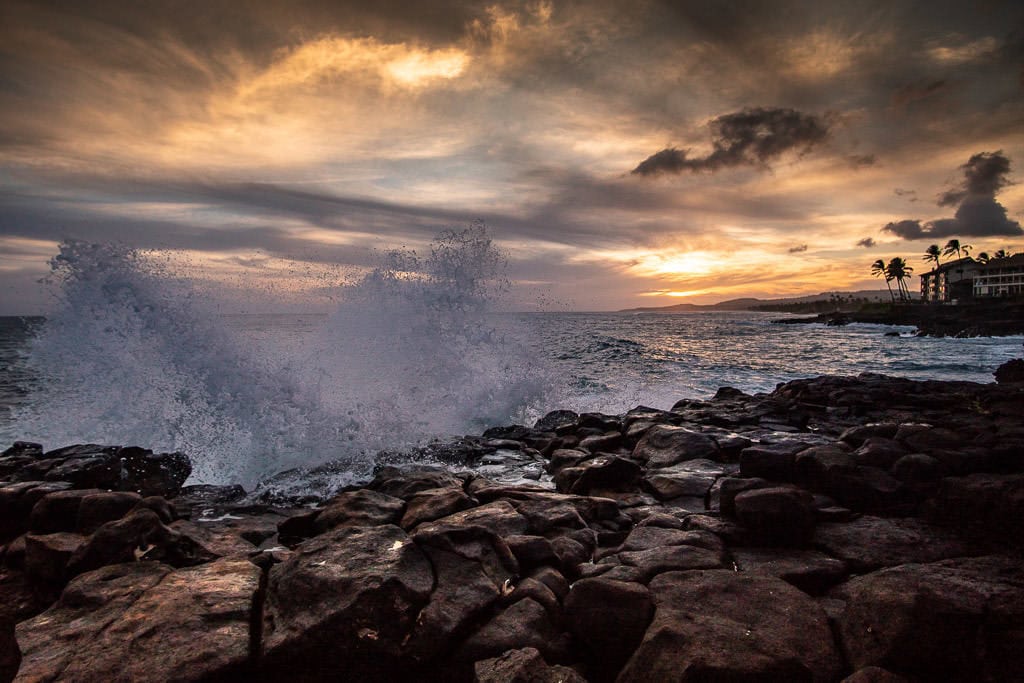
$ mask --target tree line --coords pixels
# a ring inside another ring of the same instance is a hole
[[[894,302],[898,299],[902,301],[910,301],[910,294],[907,282],[914,269],[901,257],[894,257],[887,263],[882,259],[876,260],[871,267],[872,276],[884,277],[890,296]],[[959,259],[969,256],[973,245],[961,243],[958,239],[950,239],[943,248],[936,244],[929,245],[925,251],[922,260],[926,262],[933,262],[937,269],[941,264],[941,258],[955,256]],[[981,263],[989,263],[999,259],[1008,258],[1012,255],[1007,249],[999,249],[990,255],[986,252],[980,252],[975,260]],[[896,282],[896,291],[893,290],[891,282]]]

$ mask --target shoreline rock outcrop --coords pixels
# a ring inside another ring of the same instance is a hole
[[[372,480],[315,503],[267,488],[248,496],[236,486],[182,486],[189,470],[187,457],[122,447],[78,446],[49,451],[20,441],[0,455],[0,681],[233,681],[490,681],[923,680],[982,681],[1024,680],[1024,401],[1024,385],[1017,383],[920,382],[875,375],[798,380],[754,396],[724,387],[711,401],[682,400],[668,411],[639,407],[620,416],[556,411],[531,426],[502,427],[435,448],[450,465],[381,464]]]

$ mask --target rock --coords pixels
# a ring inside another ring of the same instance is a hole
[[[0,453],[0,457],[19,457],[38,458],[43,455],[43,448],[41,444],[33,442],[21,441],[15,441],[12,445]]]
[[[427,604],[435,581],[429,561],[417,545],[398,526],[384,525],[372,527],[339,527],[298,545],[292,558],[270,569],[264,613],[264,657],[260,666],[268,679],[286,679],[301,670],[306,680],[354,680],[365,677],[371,680],[401,679],[412,662],[401,656],[401,643],[411,634],[417,614]]]
[[[474,666],[475,683],[587,683],[585,679],[572,669],[564,666],[549,666],[536,648],[528,647],[508,651],[500,656],[476,662]]]
[[[481,628],[471,635],[455,653],[455,660],[474,662],[483,659],[497,656],[509,650],[531,647],[537,649],[547,661],[564,661],[567,656],[569,637],[555,626],[544,607],[529,597],[517,602],[500,612]]]
[[[0,487],[0,539],[7,539],[20,535],[28,530],[30,513],[36,503],[47,494],[70,489],[71,485],[65,482],[20,482]]]
[[[472,506],[472,500],[464,493],[462,485],[419,491],[409,497],[400,525],[404,529],[409,530],[421,523],[435,520],[458,512]]]
[[[890,468],[899,458],[907,454],[906,448],[894,439],[888,439],[880,437],[870,437],[851,455],[858,465],[875,467],[886,469]]]
[[[413,495],[419,492],[437,488],[462,487],[463,481],[443,468],[420,466],[415,468],[407,468],[385,467],[377,471],[374,479],[366,487],[370,489],[391,496],[407,500]]]
[[[1007,681],[1024,679],[1024,651],[1019,647],[1024,640],[1024,562],[1001,557],[957,558],[929,564],[906,564],[855,578],[835,590],[835,595],[847,603],[839,623],[840,638],[854,668],[877,666],[923,680],[974,681]]]
[[[899,425],[895,423],[876,423],[851,427],[842,432],[839,439],[856,447],[862,445],[868,438],[877,437],[892,439],[896,435]]]
[[[244,539],[233,529],[219,525],[198,523],[186,520],[178,520],[169,525],[170,529],[198,545],[205,554],[214,557],[246,557],[257,549],[256,545]]]
[[[885,669],[878,667],[870,666],[859,670],[844,679],[841,683],[911,683],[908,679],[893,673]]]
[[[688,460],[699,459],[715,459],[718,454],[718,447],[714,439],[699,432],[685,428],[668,425],[656,425],[648,430],[634,448],[632,457],[651,468],[664,467]]]
[[[666,467],[649,470],[644,480],[646,487],[660,500],[667,500],[683,496],[705,498],[717,479],[726,474],[729,468],[713,461],[704,459],[694,459]]]
[[[950,429],[940,427],[914,426],[902,425],[898,431],[895,438],[903,443],[913,452],[921,452],[928,453],[933,450],[939,449],[948,450],[954,450],[964,443],[963,435]]]
[[[29,521],[29,531],[38,534],[48,534],[58,532],[74,532],[77,528],[77,520],[81,501],[84,497],[101,492],[97,489],[59,491],[46,494],[33,506]]]
[[[160,561],[175,567],[185,567],[212,561],[216,556],[203,548],[193,539],[166,526],[151,509],[138,509],[120,520],[102,525],[70,558],[67,569],[69,577],[107,565],[135,561],[143,559]]]
[[[1013,359],[1002,364],[995,370],[994,375],[998,384],[1011,384],[1024,382],[1024,359]]]
[[[844,561],[853,573],[864,573],[885,567],[914,562],[931,562],[966,555],[969,551],[964,543],[946,530],[915,519],[889,519],[865,515],[851,522],[819,524],[812,541],[815,546],[832,556]]]
[[[77,551],[82,547],[86,540],[83,536],[73,533],[59,532],[45,535],[29,534],[25,536],[25,570],[35,583],[62,587],[66,579],[68,563]]]
[[[528,577],[518,581],[511,593],[507,593],[507,585],[505,590],[506,594],[501,601],[505,604],[510,605],[523,599],[530,598],[545,608],[552,619],[558,622],[561,618],[562,612],[559,599],[549,587],[541,581]]]
[[[932,457],[921,453],[915,453],[900,457],[891,467],[891,473],[894,478],[906,485],[932,484],[936,482],[942,477],[944,468],[939,461]]]
[[[677,546],[658,547],[645,550],[621,552],[612,557],[633,570],[622,574],[631,580],[646,583],[658,575],[667,572],[723,568],[726,564],[726,557],[723,551],[706,548],[694,545],[679,545]]]
[[[740,680],[833,681],[839,677],[842,666],[825,614],[813,599],[779,579],[720,570],[667,573],[653,579],[649,588],[657,611],[640,645],[618,677],[618,682]]]
[[[764,443],[749,447],[740,452],[740,472],[743,477],[758,477],[777,482],[793,482],[793,471],[796,454],[809,446],[802,442],[783,441],[775,443]]]
[[[551,546],[558,560],[558,567],[565,576],[574,577],[579,575],[578,567],[592,559],[592,550],[578,541],[566,536],[560,536],[552,540]]]
[[[24,656],[20,677],[25,680],[153,681],[222,680],[243,673],[250,659],[250,626],[261,570],[243,560],[221,560],[204,566],[174,571],[166,565],[149,562],[113,565],[80,576],[67,587],[59,602],[47,612],[18,626],[18,637]]]
[[[22,656],[15,634],[15,622],[7,617],[0,617],[0,683],[9,683],[13,681],[19,669]]]
[[[617,431],[613,431],[605,434],[590,436],[580,440],[577,447],[592,453],[609,453],[614,452],[623,444],[623,435]]]
[[[615,675],[632,655],[642,638],[654,614],[654,606],[646,587],[638,584],[598,578],[577,580],[566,599],[564,610],[566,625],[578,643],[584,647],[589,655],[588,660],[594,662],[594,671],[606,680],[613,680]]]
[[[844,562],[819,552],[808,550],[796,550],[744,548],[733,548],[732,553],[735,564],[740,571],[779,578],[810,595],[820,595],[847,578],[848,574]]]
[[[456,636],[463,633],[467,625],[475,621],[502,596],[503,591],[519,571],[518,563],[503,540],[483,527],[466,527],[424,531],[414,535],[413,540],[429,560],[435,576],[434,587],[429,603],[418,613],[413,631],[403,645],[406,652],[419,662],[428,662],[450,649]]]
[[[458,527],[465,526],[482,526],[500,536],[511,535],[519,535],[527,533],[529,526],[527,519],[516,510],[508,500],[500,500],[440,518],[424,525],[420,530],[444,526]]]
[[[130,492],[101,492],[83,496],[79,505],[75,529],[78,533],[90,534],[106,523],[120,519],[131,511],[143,499],[138,493]]]
[[[397,524],[402,517],[406,504],[402,499],[370,490],[362,489],[340,494],[332,498],[316,518],[313,524],[314,532],[320,534],[337,527],[358,527]]]
[[[40,458],[48,463],[44,478],[48,481],[68,481],[76,488],[93,488],[132,491],[145,495],[175,496],[191,472],[191,465],[186,455],[179,453],[154,453],[150,450],[136,447],[103,446],[92,444],[65,447],[47,452]]]
[[[735,499],[736,517],[740,523],[748,529],[755,540],[766,545],[774,545],[800,547],[807,544],[814,532],[816,517],[811,494],[800,489],[776,487],[740,492]]]
[[[637,489],[642,472],[642,468],[637,462],[616,456],[607,455],[592,458],[581,463],[579,467],[580,471],[567,492],[579,495],[587,495],[595,491],[633,491]],[[560,483],[556,475],[556,484]]]
[[[860,466],[853,470],[845,470],[834,472],[828,489],[823,492],[828,494],[846,506],[854,510],[874,513],[900,511],[908,501],[907,491],[901,482],[880,468]]]
[[[548,413],[544,416],[535,422],[534,429],[541,431],[549,431],[554,432],[560,427],[566,425],[574,425],[579,418],[578,414],[570,410],[556,410]]]
[[[717,493],[720,513],[727,516],[735,517],[735,499],[738,494],[744,491],[773,487],[775,484],[765,479],[755,477],[753,478],[725,477],[718,481]]]
[[[724,545],[718,537],[706,531],[686,531],[679,529],[657,527],[658,526],[639,526],[632,530],[616,552],[644,550],[680,545],[688,545],[703,548],[714,551],[724,551]]]
[[[514,555],[523,571],[528,572],[543,566],[555,566],[559,565],[559,559],[554,550],[550,540],[539,536],[523,535],[512,535],[504,538],[510,550]]]
[[[1002,544],[1006,543],[1018,547],[1024,546],[1024,474],[1000,474],[978,473],[963,477],[949,477],[941,480],[938,490],[925,511],[929,519],[940,524],[963,530],[976,537],[987,539]]]

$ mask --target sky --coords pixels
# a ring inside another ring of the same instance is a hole
[[[329,1],[275,2],[173,1],[5,2],[0,10],[0,314],[42,313],[52,300],[42,279],[62,239],[118,243],[154,252],[199,284],[244,306],[316,307],[334,284],[372,267],[387,248],[424,249],[437,233],[482,219],[506,255],[514,307],[595,310],[884,288],[869,272],[872,261],[903,255],[919,274],[929,268],[920,258],[929,244],[958,239],[978,251],[1024,250],[1024,184],[1015,180],[1024,161],[1024,4],[1017,2],[595,1],[591,2]]]

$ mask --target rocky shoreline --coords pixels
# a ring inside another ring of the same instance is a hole
[[[370,483],[347,489],[313,507],[277,494],[248,495],[238,487],[182,486],[191,471],[187,456],[87,444],[45,452],[38,444],[17,443],[0,455],[0,681],[725,681],[1024,681],[1024,383],[998,384],[913,381],[870,374],[793,381],[754,397],[725,387],[710,401],[682,400],[669,411],[639,407],[623,415],[551,413],[533,425],[498,428],[439,449],[448,467],[381,465]],[[502,483],[503,462],[528,474],[534,483]]]
[[[928,304],[923,302],[864,306],[859,309],[827,312],[809,317],[778,319],[772,322],[783,324],[819,323],[833,326],[857,323],[909,326],[916,326],[918,336],[951,337],[1008,336],[1024,334],[1024,303],[1016,299],[956,304]]]

